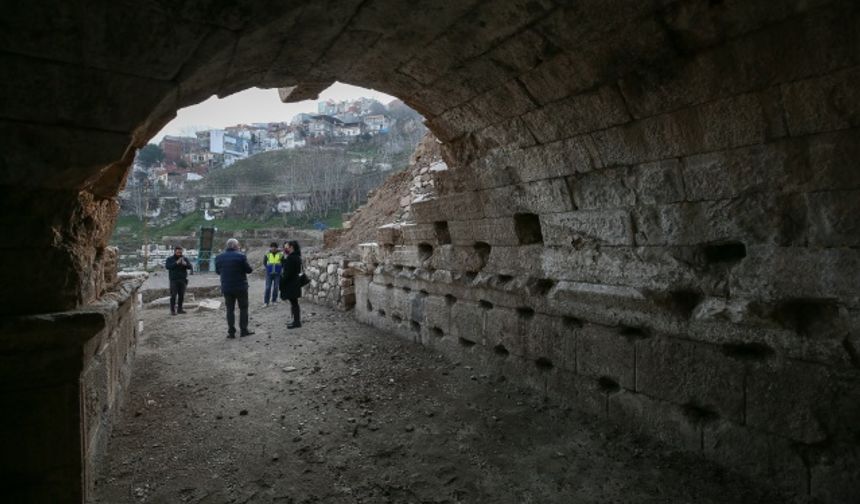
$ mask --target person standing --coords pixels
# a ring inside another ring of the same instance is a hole
[[[291,305],[292,321],[287,326],[288,329],[299,328],[301,327],[300,307],[298,301],[301,296],[301,292],[300,275],[302,271],[302,261],[300,247],[297,241],[292,240],[285,243],[285,250],[287,255],[283,262],[283,271],[280,282],[280,295],[282,299],[289,301]]]
[[[169,284],[170,288],[170,311],[171,315],[182,314],[186,313],[183,308],[184,298],[188,282],[188,272],[193,270],[191,263],[183,254],[183,248],[177,245],[174,249],[174,255],[166,259],[165,267],[168,271]]]
[[[282,267],[283,254],[278,249],[278,245],[275,241],[270,244],[270,250],[266,255],[263,260],[266,271],[264,298],[264,306],[269,306],[270,300],[272,304],[276,303],[279,295],[279,286]]]
[[[225,299],[227,313],[228,333],[228,338],[235,338],[235,304],[239,304],[239,328],[241,337],[252,335],[254,332],[248,329],[249,318],[248,313],[248,286],[247,275],[253,271],[247,260],[246,256],[239,251],[239,244],[236,239],[232,238],[226,241],[226,250],[215,258],[215,271],[220,277],[221,289]]]

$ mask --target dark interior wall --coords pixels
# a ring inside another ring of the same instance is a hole
[[[311,97],[337,79],[397,95],[423,114],[443,144],[450,170],[440,180],[441,196],[415,208],[417,227],[446,222],[451,243],[438,243],[419,232],[394,240],[372,257],[383,267],[364,285],[366,299],[421,306],[390,327],[418,328],[418,340],[439,334],[476,343],[467,352],[529,363],[531,381],[579,405],[592,404],[614,418],[627,418],[676,443],[756,474],[784,474],[777,482],[790,492],[840,502],[857,481],[860,246],[857,79],[860,52],[858,3],[848,0],[662,0],[400,2],[395,0],[260,2],[20,2],[5,6],[0,23],[0,60],[8,77],[0,81],[0,224],[12,239],[4,241],[0,267],[10,288],[0,291],[0,314],[8,316],[64,310],[84,305],[101,295],[99,264],[117,209],[114,199],[135,151],[183,106],[252,86],[283,87],[287,101]]]

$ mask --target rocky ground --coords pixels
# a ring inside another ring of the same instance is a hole
[[[489,376],[421,347],[356,323],[351,315],[304,303],[305,326],[287,331],[288,305],[262,308],[262,280],[252,284],[251,325],[256,335],[227,341],[223,309],[170,317],[162,308],[141,311],[145,327],[138,349],[130,393],[110,439],[109,452],[92,500],[98,503],[577,503],[780,503],[745,481],[694,458],[665,450],[570,410],[560,409],[502,376]]]

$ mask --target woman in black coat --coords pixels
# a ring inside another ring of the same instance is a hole
[[[297,328],[301,327],[300,309],[298,300],[301,296],[301,287],[299,277],[302,271],[302,263],[300,247],[297,241],[292,240],[285,243],[285,250],[286,256],[279,285],[281,299],[289,301],[291,305],[292,321],[287,326],[288,329]]]

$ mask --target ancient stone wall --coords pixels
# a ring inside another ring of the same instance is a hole
[[[146,276],[126,275],[117,279],[114,269],[111,289],[98,300],[73,311],[4,319],[0,323],[4,336],[0,341],[0,399],[7,414],[0,419],[0,438],[3,446],[0,469],[4,476],[2,495],[11,502],[67,502],[82,501],[91,489],[95,471],[105,451],[113,420],[123,402],[130,377],[136,342],[141,330],[137,316],[140,305],[138,290]]]
[[[860,482],[857,442],[860,422],[860,252],[857,106],[851,83],[857,72],[856,31],[843,22],[857,12],[834,7],[756,27],[737,25],[733,37],[697,38],[685,32],[678,41],[691,52],[674,65],[644,65],[615,82],[602,84],[563,55],[523,75],[515,83],[466,102],[430,120],[435,132],[450,132],[443,147],[453,169],[437,174],[437,197],[412,204],[413,221],[380,227],[376,244],[362,246],[366,274],[356,279],[357,314],[361,320],[526,382],[555,398],[758,477],[791,495],[846,503]],[[472,115],[487,99],[507,104],[494,119]],[[702,19],[680,7],[672,23],[695,24]],[[791,61],[773,49],[791,39]]]

